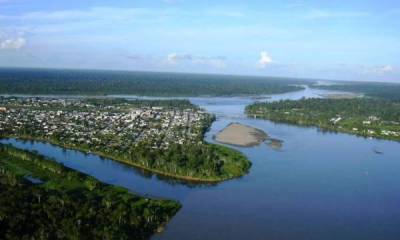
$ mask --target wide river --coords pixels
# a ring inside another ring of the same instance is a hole
[[[176,199],[182,203],[183,207],[167,226],[166,231],[153,237],[153,239],[277,239],[281,240],[342,239],[373,239],[396,240],[400,239],[400,144],[396,142],[362,138],[345,134],[325,133],[315,128],[306,128],[283,124],[276,124],[269,121],[246,118],[243,107],[256,100],[249,98],[235,97],[231,98],[189,98],[192,102],[217,115],[217,119],[206,136],[206,141],[213,142],[212,136],[231,122],[240,122],[263,130],[273,137],[284,141],[282,149],[274,149],[265,144],[250,148],[234,147],[246,155],[253,164],[248,175],[215,185],[189,185],[151,175],[116,162],[93,155],[65,149],[39,142],[25,142],[17,140],[0,140],[25,149],[33,149],[70,167],[94,176],[104,182],[125,187],[133,192],[154,197]],[[302,91],[271,96],[270,100],[287,99],[298,99],[302,97],[317,97],[325,91],[308,89]]]

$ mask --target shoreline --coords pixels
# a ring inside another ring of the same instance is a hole
[[[8,136],[1,136],[0,139],[15,139],[24,141],[36,141],[49,144],[65,149],[78,151],[85,154],[91,154],[114,161],[125,164],[125,165],[149,172],[149,173],[158,175],[162,177],[167,177],[172,178],[178,180],[186,181],[195,184],[213,184],[218,183],[240,177],[245,175],[246,173],[242,175],[238,176],[234,176],[225,178],[205,179],[197,177],[184,176],[172,174],[155,169],[148,168],[138,164],[130,162],[126,160],[115,157],[99,152],[95,151],[91,151],[86,149],[74,146],[67,145],[63,145],[59,143],[47,139],[39,138],[35,138],[27,136],[14,136],[10,135]]]
[[[266,118],[262,115],[252,114],[248,114],[246,115],[252,118],[255,116],[259,119],[267,120],[277,124],[285,124],[299,127],[310,128],[315,128],[321,130],[322,132],[335,133],[348,134],[346,135],[354,136],[366,139],[370,139],[368,138],[384,141],[400,142],[400,138],[386,136],[378,135],[365,134],[361,133],[357,133],[350,129],[341,128],[334,128],[330,126],[321,125],[315,124],[310,124],[294,122],[292,121],[278,120],[271,118]]]
[[[182,207],[182,204],[177,200],[165,199],[139,194],[128,189],[128,188],[104,182],[91,175],[73,168],[66,166],[61,162],[54,161],[52,158],[39,153],[34,150],[24,149],[11,145],[3,143],[0,143],[0,147],[4,150],[5,149],[8,156],[13,156],[16,158],[3,158],[0,162],[9,160],[14,163],[17,168],[5,168],[5,170],[14,174],[18,179],[26,179],[35,186],[41,187],[50,182],[59,182],[53,190],[54,191],[58,191],[62,189],[86,191],[93,192],[90,188],[85,185],[86,181],[84,180],[90,180],[94,185],[97,190],[94,191],[98,199],[106,196],[103,194],[111,191],[117,191],[121,192],[122,188],[124,196],[130,196],[131,200],[138,201],[144,200],[146,201],[150,201],[156,204],[171,203],[175,203],[174,210],[167,215],[164,215],[165,219],[161,221],[148,232],[149,234],[153,235],[160,232],[160,230],[164,230],[169,221],[177,214]],[[35,179],[47,179],[36,183],[26,178],[29,177]],[[34,163],[28,166],[29,167],[20,163],[26,161]],[[70,177],[69,173],[77,173]],[[18,153],[23,153],[25,156],[18,155]],[[73,182],[79,184],[67,184]],[[164,208],[168,210],[168,205]],[[21,173],[20,169],[24,169]],[[51,169],[55,170],[57,171],[51,171]],[[64,178],[68,175],[67,179]],[[33,175],[36,177],[31,177]]]

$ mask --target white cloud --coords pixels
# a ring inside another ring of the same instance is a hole
[[[380,71],[385,73],[389,72],[393,72],[394,70],[394,68],[390,65],[384,65],[386,66],[382,66],[380,70]]]
[[[266,68],[267,66],[268,65],[272,63],[273,62],[271,57],[266,51],[262,51],[260,54],[260,58],[258,62],[258,67],[261,68]]]
[[[166,62],[169,64],[176,64],[178,59],[178,55],[175,53],[172,53],[168,54]]]
[[[191,54],[185,54],[171,53],[167,55],[166,62],[167,64],[174,65],[184,62],[188,62],[195,65],[206,65],[211,66],[217,68],[222,68],[226,67],[225,57],[221,57],[221,56],[217,57],[203,56],[195,56]]]
[[[364,72],[368,74],[372,73],[377,74],[385,74],[394,72],[394,70],[393,66],[389,65],[380,65],[382,66],[377,66],[367,67]]]
[[[6,50],[9,49],[14,50],[18,50],[22,48],[26,45],[26,39],[22,37],[16,37],[18,38],[14,38],[0,39],[0,49]]]
[[[167,55],[167,60],[166,60],[168,64],[176,64],[181,61],[191,60],[193,59],[192,55],[188,54],[183,54],[171,53]]]

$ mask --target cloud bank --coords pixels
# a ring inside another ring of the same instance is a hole
[[[201,56],[197,56],[190,54],[184,53],[186,54],[171,53],[169,54],[168,54],[166,59],[166,63],[171,65],[175,65],[179,63],[183,63],[186,62],[197,65],[206,65],[211,66],[217,68],[225,68],[226,66],[226,61],[225,57],[221,57]]]
[[[380,66],[374,66],[367,68],[364,72],[367,74],[380,74],[378,75],[393,73],[394,71],[394,67],[391,65],[382,65]]]
[[[22,48],[26,45],[26,39],[22,37],[16,37],[18,38],[14,38],[0,39],[0,49],[5,50],[18,50]]]

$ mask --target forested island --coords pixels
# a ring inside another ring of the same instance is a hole
[[[102,183],[94,178],[75,171],[35,153],[15,148],[10,145],[0,144],[0,239],[115,239],[117,235],[119,239],[147,239],[154,233],[162,230],[163,226],[172,218],[181,207],[179,203],[168,200],[155,200],[141,197],[131,193],[122,188]]]
[[[0,68],[0,93],[7,94],[58,95],[56,94],[69,95],[128,95],[177,97],[178,96],[226,96],[249,95],[269,94],[289,92],[303,89],[300,85],[311,82],[308,81],[284,78],[240,76],[216,75],[173,73],[140,72],[118,71],[90,70],[68,70],[46,69],[6,68]]]
[[[248,172],[251,164],[240,152],[223,146],[205,143],[203,139],[205,133],[214,120],[214,116],[205,112],[186,100],[132,100],[105,98],[100,99],[70,98],[12,97],[0,97],[0,137],[6,138],[10,137],[46,141],[67,148],[90,152],[159,174],[172,177],[191,181],[216,182],[242,176]]]
[[[335,131],[349,133],[361,136],[379,138],[400,141],[400,102],[392,101],[382,99],[366,98],[342,99],[321,99],[311,98],[313,99],[289,100],[284,100],[276,102],[255,103],[246,107],[246,113],[251,117],[261,118],[271,120],[277,122],[282,122],[306,126],[316,126],[325,130]]]

